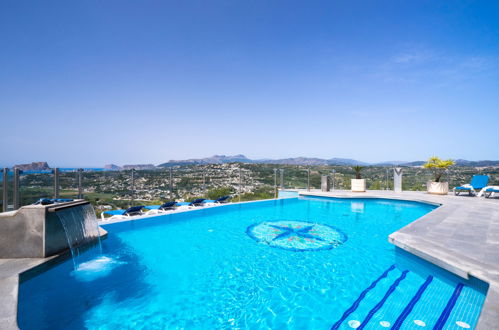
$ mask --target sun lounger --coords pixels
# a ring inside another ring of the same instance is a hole
[[[230,196],[223,196],[219,198],[214,201],[221,204],[224,203],[228,203],[229,201],[232,197]]]
[[[152,205],[144,206],[145,209],[152,210],[160,210],[164,211],[171,210],[175,209],[177,202],[173,201],[174,202],[167,202],[161,205]]]
[[[149,211],[145,213],[149,215],[152,214],[158,214],[174,210],[178,207],[179,207],[178,203],[174,201],[170,201],[165,203],[161,205],[150,205],[143,207]]]
[[[205,201],[205,199],[196,199],[190,202],[167,202],[162,205],[152,205],[146,206],[144,207],[150,211],[145,212],[147,215],[158,214],[179,209],[179,210],[186,209],[191,209],[192,207],[203,206],[203,201]]]
[[[196,199],[189,203],[188,206],[203,206],[203,202],[207,199],[199,198],[197,199]]]
[[[479,190],[487,186],[489,179],[490,178],[486,175],[474,175],[472,179],[470,184],[466,184],[459,187],[455,187],[454,190],[455,195],[459,195],[462,192],[468,192],[469,195],[476,195],[476,190]]]
[[[484,197],[486,198],[495,197],[496,194],[499,194],[499,186],[488,186],[490,187],[486,187],[482,190],[484,190]]]
[[[225,196],[215,200],[208,200],[200,198],[194,200],[190,202],[167,202],[161,205],[152,205],[144,206],[144,208],[148,210],[146,213],[148,215],[159,214],[171,211],[178,209],[189,209],[193,207],[205,206],[209,206],[214,205],[221,203],[226,203],[230,196]]]
[[[112,210],[103,212],[101,215],[102,220],[125,219],[123,218],[140,215],[144,214],[142,211],[143,205],[139,206],[134,206],[124,210],[121,209],[117,210]],[[111,215],[111,217],[106,219],[103,215]]]
[[[51,205],[51,204],[67,202],[73,201],[73,199],[69,199],[61,198],[54,199],[40,198],[39,200],[32,204],[35,205]]]
[[[211,206],[221,204],[228,203],[228,202],[231,197],[232,196],[224,196],[214,200],[204,200],[203,203],[204,205]]]

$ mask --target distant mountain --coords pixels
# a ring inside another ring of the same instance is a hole
[[[122,169],[120,166],[113,164],[107,164],[104,166],[104,170],[114,171],[118,171]]]
[[[276,164],[297,165],[328,165],[328,160],[317,158],[295,157],[297,158],[289,158],[273,160],[272,159],[258,160],[253,161],[254,163],[269,164]]]
[[[454,161],[456,166],[475,167],[494,167],[499,166],[499,160],[495,161],[491,160],[469,161],[469,160],[458,159]],[[399,164],[399,165],[404,166],[421,166],[426,162],[424,161],[415,161],[411,162],[408,162]]]
[[[245,163],[267,164],[288,165],[327,165],[350,166],[360,165],[363,166],[422,166],[426,161],[414,161],[410,162],[404,161],[388,161],[376,163],[368,163],[352,159],[340,158],[334,158],[328,159],[301,157],[278,159],[262,159],[252,160],[241,154],[232,156],[218,155],[205,158],[181,160],[171,160],[168,162],[158,165],[158,167],[167,167],[187,165],[206,164],[217,164],[238,162]],[[499,161],[484,160],[482,161],[471,161],[459,159],[455,161],[457,166],[483,167],[490,166],[499,166]]]
[[[457,159],[456,161],[455,159],[456,165],[460,166],[479,167],[484,167],[499,166],[499,161],[487,160],[472,161],[460,159]]]
[[[220,155],[215,155],[211,157],[204,159],[209,163],[222,163],[243,162],[253,162],[245,156],[241,154],[237,154],[239,155],[230,156]]]
[[[215,156],[204,158],[198,159],[176,160],[171,160],[166,163],[160,164],[159,163],[158,167],[169,167],[185,165],[206,164],[214,164],[231,163],[235,162],[248,163],[254,162],[243,155],[226,156],[224,155],[213,155]]]
[[[355,165],[370,165],[367,163],[351,159],[336,158],[328,159],[314,158],[300,157],[280,159],[264,159],[252,160],[243,155],[240,154],[232,156],[218,155],[206,158],[181,160],[170,160],[169,162],[158,165],[158,167],[168,167],[185,165],[206,164],[217,164],[238,162],[245,163],[272,164],[301,165],[342,165],[346,166]]]
[[[258,160],[254,160],[253,163],[274,164],[299,165],[336,165],[341,166],[364,165],[370,165],[367,163],[351,159],[338,158],[326,159],[316,158],[298,157],[293,158],[289,158],[273,160],[271,159]]]
[[[137,164],[135,165],[123,165],[122,169],[127,170],[132,170],[130,169],[139,170],[147,170],[156,169],[156,166],[152,164]]]
[[[13,169],[14,168],[17,168],[23,171],[46,171],[51,169],[48,164],[47,162],[33,162],[30,164],[24,164],[14,165]]]
[[[376,163],[370,164],[373,166],[398,166],[408,164],[407,161],[385,161],[383,162]]]
[[[402,166],[421,166],[425,163],[427,162],[424,161],[412,161],[414,162],[410,162],[399,164]]]
[[[369,163],[358,161],[353,159],[337,158],[333,158],[328,160],[328,164],[331,165],[350,166],[360,165],[363,166],[370,165]]]

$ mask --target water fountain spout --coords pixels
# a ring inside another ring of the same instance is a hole
[[[59,254],[76,247],[82,247],[92,243],[99,244],[99,237],[108,234],[98,226],[93,208],[88,201],[80,200],[69,201],[63,200],[57,200],[53,203],[40,203],[36,205],[28,205],[14,211],[0,213],[0,249],[0,258],[44,258]]]

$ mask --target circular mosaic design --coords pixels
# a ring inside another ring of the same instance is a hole
[[[343,243],[347,240],[347,236],[337,229],[329,225],[306,222],[281,220],[279,221],[263,222],[249,226],[246,231],[249,236],[258,242],[266,244],[272,247],[295,251],[307,251],[331,249]]]

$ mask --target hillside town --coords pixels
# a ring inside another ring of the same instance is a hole
[[[331,189],[350,190],[350,179],[354,178],[353,166],[272,164],[250,163],[233,163],[175,165],[164,167],[158,167],[151,165],[129,165],[125,167],[103,170],[86,169],[82,173],[82,190],[84,197],[92,202],[95,206],[106,205],[125,207],[134,200],[146,203],[169,200],[189,200],[194,198],[223,193],[239,197],[243,200],[275,198],[275,188],[298,188],[321,189],[321,176],[327,176]],[[54,191],[54,175],[51,170],[39,171],[25,170],[20,177],[20,193],[22,205],[30,204],[40,198],[52,196]],[[469,181],[472,175],[482,173],[490,176],[492,184],[499,184],[499,166],[484,167],[454,166],[445,175],[451,187]],[[368,190],[393,190],[393,166],[364,166],[361,174],[366,180]],[[422,191],[426,189],[426,183],[431,177],[431,173],[420,166],[403,166],[403,190]],[[75,198],[78,192],[78,169],[65,169],[60,172],[59,184],[61,196]],[[41,162],[45,170],[49,165]],[[27,168],[34,168],[37,163]]]

